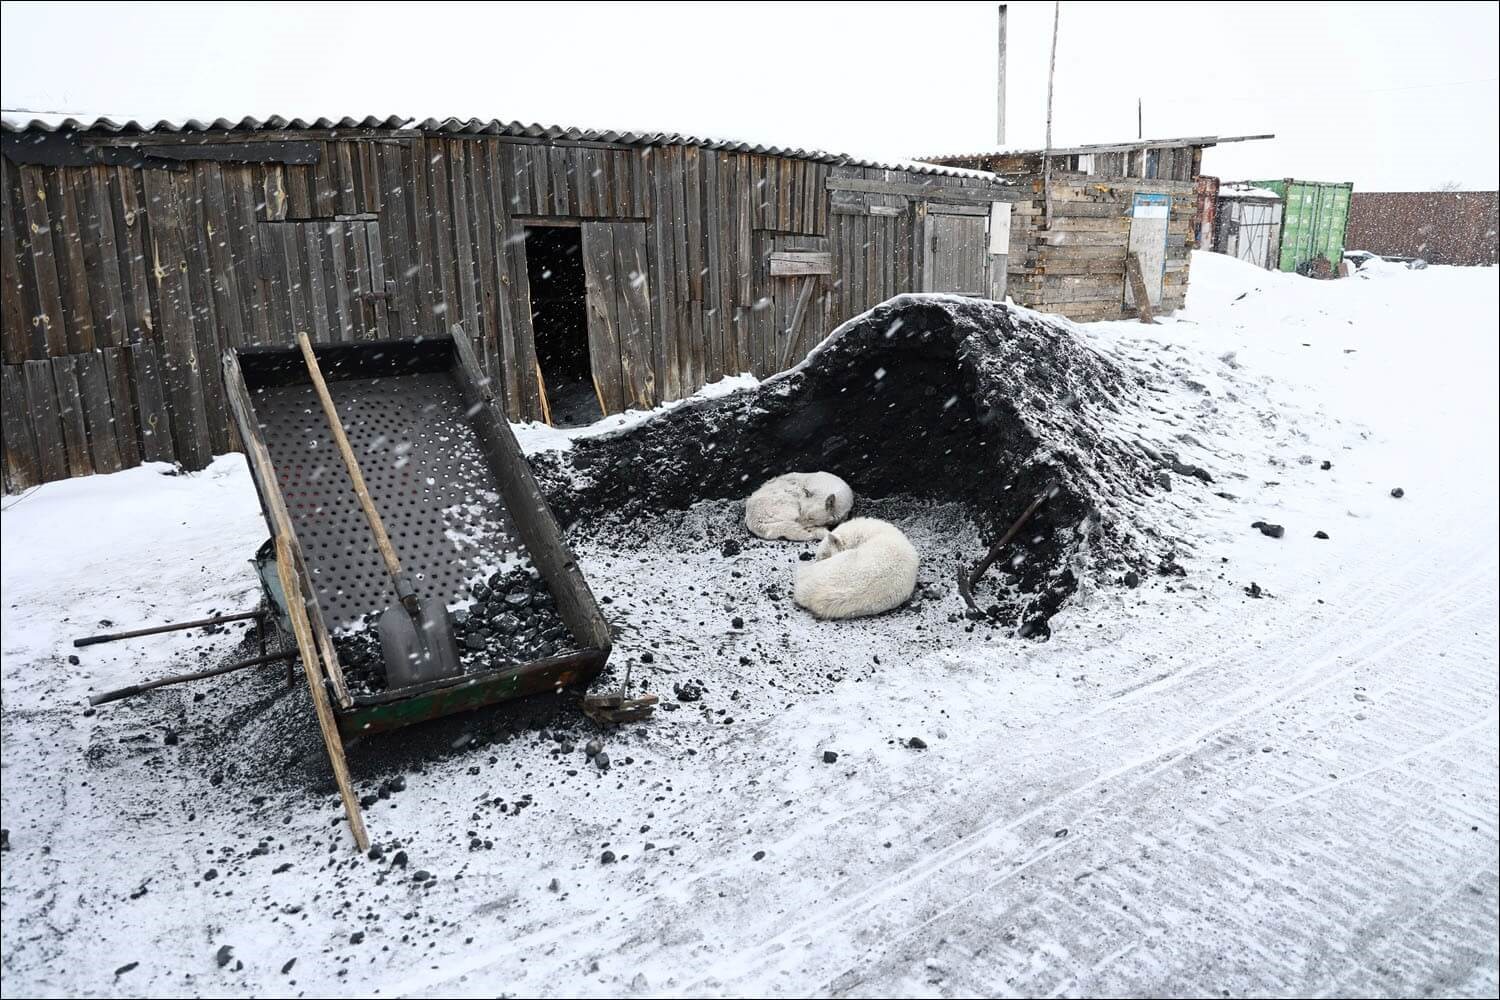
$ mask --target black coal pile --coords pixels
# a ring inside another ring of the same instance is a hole
[[[452,612],[461,662],[467,672],[497,669],[572,651],[576,647],[545,582],[533,568],[517,568],[505,573],[497,573],[470,586],[471,607]],[[378,634],[378,614],[366,615],[362,628],[334,638],[348,684],[357,691],[375,691],[385,689],[385,675]]]
[[[618,434],[576,441],[571,451],[533,456],[539,481],[560,522],[574,531],[621,523],[662,509],[684,509],[703,499],[744,498],[765,479],[790,471],[830,470],[848,481],[860,497],[909,497],[964,503],[989,540],[997,539],[1042,492],[1051,495],[1011,545],[1006,580],[1028,597],[991,613],[1014,622],[1046,620],[1074,590],[1082,573],[1117,579],[1120,571],[1148,566],[1138,511],[1164,458],[1118,434],[1142,394],[1141,380],[1092,348],[1067,321],[985,300],[909,295],[896,298],[840,327],[798,367],[744,392],[686,403]]]

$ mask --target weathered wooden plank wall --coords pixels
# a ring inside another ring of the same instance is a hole
[[[408,131],[351,135],[295,133],[319,148],[317,162],[188,161],[163,167],[3,165],[3,321],[5,486],[12,490],[63,476],[127,467],[143,460],[174,460],[196,469],[235,445],[216,361],[225,348],[290,341],[303,329],[317,342],[439,336],[455,321],[471,333],[512,419],[540,418],[544,411],[535,350],[525,250],[525,227],[564,221],[588,227],[589,267],[611,336],[601,368],[610,407],[649,405],[691,393],[706,382],[745,370],[764,377],[794,362],[834,326],[892,295],[920,288],[921,258],[914,250],[928,203],[946,200],[977,207],[1005,194],[988,179],[929,175],[685,145],[644,145]],[[828,262],[827,273],[769,273],[771,252]],[[223,144],[285,140],[282,134],[228,133],[212,137]],[[183,140],[170,134],[98,138],[100,143],[171,143]]]
[[[1158,313],[1183,307],[1188,280],[1196,196],[1193,182],[1117,178],[1097,181],[1053,180],[1053,220],[1050,229],[1042,230],[1036,222],[1042,212],[1039,185],[1033,199],[1012,205],[1011,251],[1008,268],[1009,290],[1016,300],[1037,309],[1063,315],[1081,322],[1135,316],[1134,307],[1124,304],[1125,268],[1133,195],[1137,192],[1165,193],[1171,197],[1162,298]]]

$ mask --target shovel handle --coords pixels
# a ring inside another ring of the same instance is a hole
[[[404,606],[413,614],[418,599],[409,583],[403,577],[400,562],[367,488],[365,481],[329,392],[312,348],[310,339],[306,333],[299,333],[298,340],[310,377],[330,427],[332,434],[354,487],[355,492],[376,541],[377,547]]]

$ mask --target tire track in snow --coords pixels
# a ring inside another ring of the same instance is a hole
[[[1393,649],[1423,636],[1412,628],[1424,620],[1433,632],[1469,607],[1466,603],[1434,620],[1428,610],[1448,597],[1469,592],[1475,579],[1494,579],[1497,566],[1492,558],[1448,586],[1399,612],[1373,633],[1361,633],[1354,644],[1335,645],[1297,675],[1292,683],[1240,710],[1220,718],[1188,736],[1165,747],[1157,747],[1078,786],[1063,791],[1020,816],[991,822],[917,863],[890,875],[856,894],[801,918],[797,924],[735,958],[742,965],[768,976],[769,956],[778,953],[796,957],[806,953],[790,946],[815,940],[831,926],[841,926],[931,878],[936,872],[964,860],[1056,806],[1062,800],[1108,783],[1151,764],[1157,765],[1143,774],[1146,780],[1200,747],[1206,738],[1251,715],[1318,690],[1351,673],[1365,662],[1358,658],[1326,676],[1317,676],[1339,659],[1370,648]],[[1390,634],[1404,631],[1408,634],[1394,644],[1384,645]],[[1299,654],[1288,654],[1281,663],[1301,658]],[[1392,598],[1400,594],[1392,587]],[[694,986],[704,988],[701,979]]]

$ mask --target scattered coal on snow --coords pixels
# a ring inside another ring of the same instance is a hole
[[[952,577],[960,563],[972,563],[1043,493],[1049,495],[976,595],[993,619],[1038,635],[1084,576],[1112,574],[1144,565],[1144,537],[1152,534],[1137,516],[1140,496],[1154,489],[1158,468],[1177,461],[1120,436],[1121,414],[1139,407],[1140,380],[1088,345],[1068,321],[982,299],[906,295],[894,299],[840,326],[795,369],[730,395],[693,400],[613,434],[576,440],[569,450],[532,456],[550,503],[573,535],[605,547],[629,546],[631,537],[669,532],[666,515],[708,501],[737,503],[769,477],[790,471],[829,470],[851,483],[860,502],[903,499],[917,505],[951,505],[973,524],[966,546],[921,545],[925,577]],[[748,533],[729,524],[718,544],[729,550],[749,542]]]

